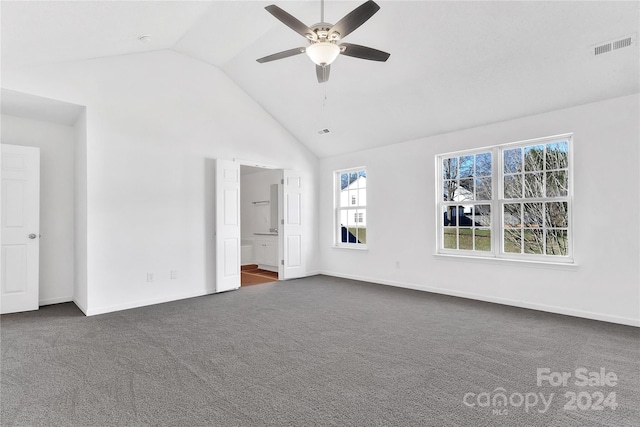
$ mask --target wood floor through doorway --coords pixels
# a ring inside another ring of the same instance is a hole
[[[241,286],[247,286],[267,283],[277,281],[278,279],[278,273],[258,268],[258,265],[254,264],[250,264],[241,266]]]

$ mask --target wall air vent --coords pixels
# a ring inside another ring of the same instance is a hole
[[[626,38],[613,42],[613,50],[614,50],[625,47],[631,46],[632,42],[632,37],[626,37]]]
[[[612,45],[611,43],[608,43],[594,47],[594,54],[597,55],[598,55],[609,52],[612,50]]]
[[[323,128],[325,129],[321,129],[316,132],[320,135],[322,135],[327,134],[331,132],[328,128]]]
[[[593,47],[593,53],[595,56],[610,52],[619,49],[630,46],[634,44],[636,37],[635,33],[632,35],[626,36],[618,39],[597,45]]]

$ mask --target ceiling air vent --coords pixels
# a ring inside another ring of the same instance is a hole
[[[635,34],[633,35],[626,36],[616,40],[597,45],[593,47],[593,52],[595,56],[599,55],[613,51],[619,49],[630,46],[634,43],[635,39]]]
[[[324,128],[324,129],[319,130],[316,132],[320,135],[322,135],[327,134],[331,132],[328,128]]]

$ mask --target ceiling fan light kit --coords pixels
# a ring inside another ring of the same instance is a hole
[[[349,13],[334,25],[324,22],[324,0],[321,0],[321,22],[310,28],[287,12],[275,5],[270,5],[264,8],[283,23],[304,37],[309,41],[310,46],[291,49],[257,59],[257,62],[262,63],[285,58],[305,52],[316,65],[316,73],[319,84],[325,82],[329,79],[330,66],[340,54],[362,59],[385,62],[391,54],[364,46],[346,43],[338,44],[341,40],[373,16],[381,8],[372,0],[367,1]]]
[[[312,44],[306,48],[306,52],[310,59],[317,65],[322,66],[326,66],[331,64],[337,57],[340,53],[340,47],[336,44],[329,42],[317,42]]]

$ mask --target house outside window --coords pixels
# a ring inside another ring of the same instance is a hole
[[[367,211],[366,207],[367,201],[367,175],[364,167],[335,171],[335,197],[336,203],[335,216],[335,243],[337,247],[357,248],[361,249],[366,248],[367,240]]]
[[[571,218],[572,192],[572,134],[445,154],[437,156],[438,208],[438,253],[553,262],[572,262],[572,222]]]

